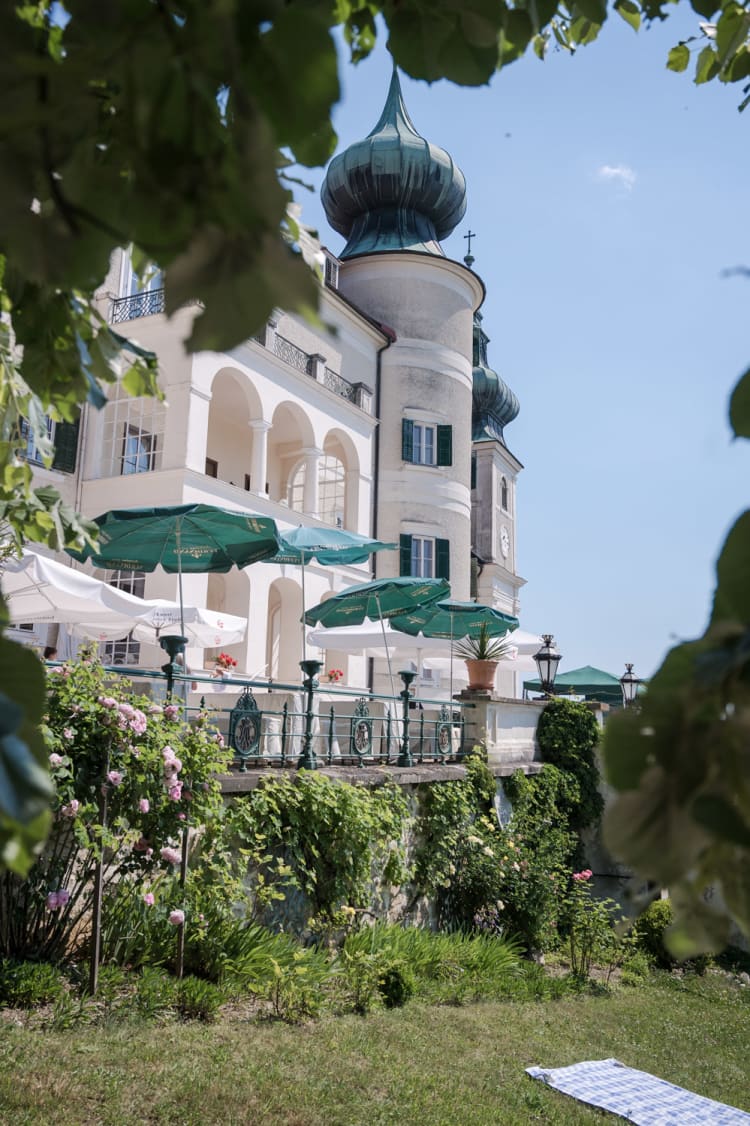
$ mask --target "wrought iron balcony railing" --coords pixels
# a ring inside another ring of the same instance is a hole
[[[164,289],[160,288],[142,292],[113,300],[110,312],[110,321],[114,324],[122,323],[142,317],[162,313],[165,307],[164,298]]]

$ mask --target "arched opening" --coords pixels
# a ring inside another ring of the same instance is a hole
[[[251,420],[262,417],[261,402],[256,390],[244,374],[234,369],[223,369],[216,373],[212,382],[205,459],[205,471],[207,475],[248,491],[262,491],[264,482],[252,482],[252,474],[254,433],[250,425]]]
[[[509,499],[509,492],[507,480],[504,475],[501,479],[501,506],[504,511],[509,511],[508,507]]]
[[[284,683],[298,683],[300,679],[300,671],[299,664],[302,652],[302,601],[301,586],[295,581],[286,577],[273,581],[269,590],[268,599],[267,667],[269,676],[275,680]]]
[[[314,435],[309,421],[301,408],[294,403],[282,403],[275,410],[268,436],[267,477],[269,499],[291,507],[290,496],[295,475],[300,474],[294,483],[295,509],[303,512],[305,474],[304,473],[305,461],[303,450],[315,448]]]

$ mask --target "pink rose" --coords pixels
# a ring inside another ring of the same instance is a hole
[[[158,715],[162,714],[163,710],[161,706],[154,704],[148,707],[148,715]]]
[[[122,783],[123,777],[122,771],[113,770],[108,772],[107,776],[107,780],[114,786],[118,786]]]
[[[118,705],[117,701],[113,698],[109,696],[99,696],[97,699],[99,704],[106,708],[111,709],[117,709]]]
[[[56,753],[49,754],[49,763],[52,768],[60,766],[63,762],[63,757]]]
[[[75,735],[74,729],[67,727],[63,728],[63,736],[66,741],[69,741],[73,739]]]
[[[141,798],[139,801],[139,811],[145,814],[150,811],[150,804],[149,799],[145,798]]]
[[[180,802],[182,795],[182,782],[177,782],[170,787],[168,792],[170,800],[174,802]]]
[[[186,815],[183,811],[178,814],[178,820],[182,821],[186,820]]]
[[[179,706],[172,704],[164,706],[164,713],[165,717],[169,720],[174,720],[178,717],[179,713]]]
[[[143,895],[143,901],[146,906],[153,906],[155,902],[155,898],[153,893],[148,892]]]
[[[51,911],[58,909],[60,905],[57,892],[51,892],[47,894],[46,903],[47,909]]]
[[[179,926],[183,924],[185,919],[185,911],[178,909],[171,911],[169,918],[169,923],[174,926]]]
[[[80,807],[80,802],[76,799],[72,799],[69,803],[61,808],[61,814],[66,817],[73,818],[76,816]]]
[[[163,860],[174,865],[178,864],[180,862],[181,856],[178,849],[167,846],[160,849],[160,855]]]

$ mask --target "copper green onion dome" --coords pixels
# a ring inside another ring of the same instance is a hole
[[[397,72],[395,67],[388,95],[380,120],[364,140],[355,143],[331,160],[321,192],[322,201],[330,226],[349,240],[340,256],[344,259],[368,253],[406,250],[443,256],[440,240],[446,238],[461,220],[466,208],[466,186],[463,174],[446,151],[428,142],[418,134],[405,107]]]
[[[474,317],[474,348],[472,426],[472,441],[498,440],[504,443],[503,431],[505,426],[514,420],[519,413],[520,405],[516,396],[500,376],[488,366],[487,352],[488,336],[481,327],[482,317],[478,311]]]

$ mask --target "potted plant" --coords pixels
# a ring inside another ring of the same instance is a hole
[[[212,676],[217,679],[222,679],[237,666],[237,660],[227,653],[221,652],[215,659],[215,666]]]
[[[339,682],[343,678],[344,674],[343,670],[338,668],[332,668],[327,671],[326,676],[329,682],[334,684]]]
[[[464,638],[454,644],[453,653],[465,660],[469,677],[468,690],[473,691],[492,691],[497,663],[510,652],[511,644],[506,638],[492,637],[488,625],[482,624],[476,636]]]

